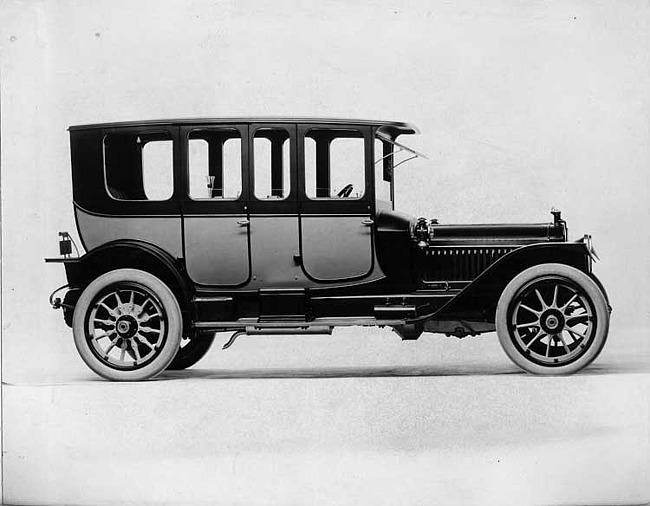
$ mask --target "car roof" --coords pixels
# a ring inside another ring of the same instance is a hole
[[[266,123],[271,124],[283,123],[290,124],[322,124],[342,126],[353,125],[377,126],[396,135],[405,134],[419,134],[419,130],[415,125],[403,122],[338,118],[289,117],[227,117],[223,118],[196,118],[162,119],[87,124],[69,126],[68,131],[128,127],[168,126],[173,125],[238,124]]]

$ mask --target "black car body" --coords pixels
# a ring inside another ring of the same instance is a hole
[[[75,343],[86,363],[100,375],[115,380],[146,379],[168,368],[187,368],[204,356],[217,332],[233,332],[250,334],[281,334],[330,333],[335,326],[391,326],[402,339],[417,339],[424,331],[462,337],[496,330],[506,352],[517,364],[532,373],[551,374],[574,372],[590,363],[603,347],[607,334],[610,308],[603,287],[591,271],[595,254],[589,236],[568,243],[567,226],[557,210],[550,221],[536,224],[480,225],[447,225],[433,219],[415,218],[394,209],[394,168],[419,153],[401,144],[400,136],[419,132],[407,123],[341,119],[237,118],[131,122],[70,127],[74,211],[78,234],[87,253],[73,258],[67,233],[62,234],[62,258],[45,260],[64,264],[68,282],[63,300],[53,299],[54,307],[63,307],[66,322],[74,329]]]

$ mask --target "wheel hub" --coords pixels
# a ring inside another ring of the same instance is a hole
[[[120,337],[126,338],[130,338],[134,336],[138,331],[138,324],[137,320],[133,317],[129,315],[122,315],[116,322],[115,329],[117,333]]]
[[[565,320],[564,316],[561,311],[553,308],[549,308],[544,311],[540,316],[540,324],[543,331],[548,334],[555,334],[563,329],[565,324]]]

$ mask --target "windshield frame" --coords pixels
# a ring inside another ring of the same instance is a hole
[[[425,154],[420,152],[393,139],[388,135],[377,130],[376,135],[380,140],[385,141],[392,145],[400,148],[398,152],[402,151],[406,151],[412,154],[412,157],[397,164],[393,168],[411,159],[419,157],[427,160],[430,158]],[[376,163],[387,157],[385,156],[375,162]],[[393,155],[397,153],[394,151]]]

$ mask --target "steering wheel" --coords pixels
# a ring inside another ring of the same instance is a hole
[[[342,198],[348,198],[352,192],[353,188],[353,184],[348,184],[345,186],[338,192],[337,197]]]

